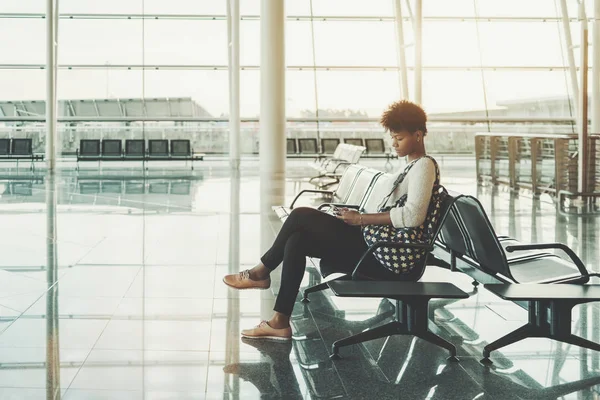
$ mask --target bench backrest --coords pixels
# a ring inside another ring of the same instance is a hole
[[[456,212],[453,210],[447,214],[444,224],[442,224],[440,232],[439,240],[446,249],[451,250],[457,255],[461,256],[469,254],[468,245],[466,242],[464,233],[457,218]]]
[[[168,140],[158,139],[152,139],[154,140],[149,140],[148,153],[149,156],[167,156],[169,152]]]
[[[365,139],[366,150],[368,154],[384,154],[386,153],[385,142],[383,139],[377,138],[372,138],[370,139]]]
[[[351,205],[356,205],[361,207],[363,202],[364,202],[370,191],[370,190],[377,180],[382,174],[381,172],[374,169],[369,168],[363,170],[357,178],[353,185],[352,189],[345,203]]]
[[[333,158],[337,158],[335,155],[339,148],[341,144],[340,143],[340,139],[336,138],[324,138],[322,139],[321,140],[321,145],[322,153],[325,154],[333,154],[332,156]]]
[[[32,155],[32,139],[26,138],[12,138],[11,151],[13,155]]]
[[[437,221],[437,225],[435,228],[434,235],[431,239],[431,245],[435,244],[436,240],[438,240],[442,233],[442,229],[445,224],[448,220],[452,213],[453,206],[456,201],[459,197],[456,197],[451,194],[446,194],[448,195],[444,196],[441,203]]]
[[[351,158],[352,154],[352,147],[348,145],[344,144],[340,144],[339,147],[340,147],[338,152],[336,148],[336,153],[332,158],[339,160],[347,161],[349,162]]]
[[[297,152],[297,145],[296,140],[292,138],[288,138],[287,140],[286,138],[286,143],[287,151],[286,149],[287,154],[296,154]]]
[[[10,139],[0,139],[0,155],[9,155],[10,153]]]
[[[318,153],[317,144],[317,140],[313,138],[300,138],[299,140],[298,138],[299,152],[301,154],[316,154]]]
[[[100,140],[94,139],[81,139],[80,142],[79,155],[81,156],[96,157],[100,155]]]
[[[170,141],[170,152],[171,156],[191,156],[191,145],[190,140],[184,139],[175,139]]]
[[[145,140],[141,139],[129,139],[125,141],[125,156],[130,156],[141,157],[145,155]]]
[[[122,141],[118,139],[107,139],[102,141],[102,155],[105,157],[120,157],[122,154]]]
[[[493,275],[500,274],[510,279],[515,280],[511,273],[506,257],[495,232],[480,202],[472,196],[461,196],[454,201],[453,209],[454,215],[461,228],[466,245],[466,255],[478,264],[482,270]]]
[[[353,152],[350,160],[348,161],[352,163],[357,163],[360,159],[366,148],[362,146],[352,146],[353,148],[352,147]]]
[[[372,186],[369,191],[367,196],[361,205],[362,210],[367,213],[377,213],[381,204],[383,199],[388,195],[394,178],[393,174],[386,173],[379,176],[377,180],[373,182]]]
[[[366,167],[355,164],[356,165],[350,165],[344,172],[335,191],[334,196],[334,202],[347,203],[348,198],[353,188],[355,183],[359,176]]]

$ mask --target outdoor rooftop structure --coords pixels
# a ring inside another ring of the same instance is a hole
[[[95,119],[108,118],[131,117],[150,118],[155,117],[166,118],[195,117],[208,118],[212,116],[201,106],[190,98],[133,98],[111,99],[87,99],[59,100],[58,105],[58,115],[65,117],[90,117]],[[0,101],[0,117],[44,117],[46,112],[45,100],[26,100],[24,101]]]

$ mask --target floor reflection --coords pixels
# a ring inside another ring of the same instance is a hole
[[[46,295],[46,371],[47,375],[46,384],[46,399],[61,399],[60,372],[60,349],[59,326],[59,303],[58,299],[59,293],[58,275],[57,220],[57,189],[56,180],[54,174],[49,174],[46,179],[46,235],[47,257],[46,272],[48,289]]]
[[[273,292],[234,291],[223,286],[221,276],[253,266],[281,226],[270,206],[289,203],[295,192],[308,186],[304,178],[309,172],[304,159],[288,168],[288,180],[270,178],[262,181],[257,171],[242,169],[239,175],[217,166],[189,172],[116,170],[69,172],[56,176],[0,176],[0,284],[0,399],[250,399],[259,398],[500,399],[568,399],[591,400],[600,398],[600,354],[544,339],[529,339],[502,349],[495,355],[493,369],[478,363],[484,346],[527,321],[527,313],[516,304],[505,302],[484,290],[474,290],[469,277],[432,267],[428,269],[425,279],[449,281],[472,295],[467,300],[432,303],[430,328],[459,347],[460,364],[447,364],[445,351],[413,337],[396,336],[342,349],[342,361],[329,360],[332,342],[390,320],[394,313],[393,304],[384,299],[341,299],[326,291],[312,294],[310,304],[297,303],[292,318],[294,341],[288,344],[240,340],[239,331],[272,314]],[[498,234],[514,236],[524,242],[565,242],[574,249],[593,271],[599,271],[599,218],[558,213],[550,198],[511,193],[502,189],[476,186],[472,180],[453,174],[452,162],[446,160],[447,187],[479,196]],[[573,315],[574,333],[600,342],[600,305],[578,305]],[[309,267],[302,286],[314,285],[321,278]],[[308,197],[307,204],[323,200]]]

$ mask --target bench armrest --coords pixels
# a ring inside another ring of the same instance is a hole
[[[352,274],[352,280],[358,279],[359,275],[359,271],[361,266],[366,258],[376,250],[381,247],[387,247],[409,249],[424,249],[429,251],[433,251],[433,246],[429,244],[411,243],[397,243],[393,242],[379,241],[370,246],[360,259],[357,264]]]
[[[332,173],[336,173],[339,167],[342,166],[347,165],[351,165],[352,163],[347,161],[343,161],[338,163],[332,172]]]
[[[340,162],[345,161],[347,160],[336,158],[325,158],[322,162],[322,166],[325,167],[331,162]]]
[[[540,243],[538,244],[512,245],[506,246],[506,251],[509,252],[530,250],[553,249],[557,249],[561,250],[568,255],[571,260],[577,267],[582,276],[590,276],[590,274],[582,261],[575,253],[572,249],[565,245],[561,243]]]
[[[300,191],[293,200],[290,206],[290,209],[293,209],[295,203],[303,193],[321,193],[328,194],[332,196],[334,193],[333,191],[316,189],[305,189],[301,191]]]

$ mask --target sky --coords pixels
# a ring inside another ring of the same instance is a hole
[[[227,25],[225,20],[61,19],[59,27],[59,65],[97,66],[60,70],[58,77],[58,99],[166,97],[191,97],[215,116],[228,113],[228,79],[226,70],[209,70],[208,66],[227,66]],[[500,67],[553,67],[567,65],[558,22],[425,21],[423,29],[423,63],[427,68],[423,74],[423,104],[429,112],[467,111],[494,108],[503,101],[525,98],[566,96],[569,91],[566,70],[478,70],[477,66]],[[309,21],[287,21],[286,26],[286,62],[288,66],[347,66],[392,67],[386,71],[318,71],[316,75],[310,69],[288,71],[286,82],[286,107],[289,116],[298,116],[303,109],[315,110],[315,80],[319,108],[363,110],[376,117],[386,105],[400,97],[394,21],[314,21],[315,61],[312,52],[311,25]],[[157,14],[225,14],[226,0],[105,0],[101,2],[89,0],[60,0],[61,13]],[[467,0],[424,0],[424,16],[475,16],[474,3],[480,16],[556,17],[556,0]],[[45,19],[5,18],[0,24],[0,65],[38,66],[45,64]],[[45,71],[38,69],[4,69],[0,70],[0,100],[42,100],[45,96]],[[393,0],[313,0],[313,14],[321,16],[393,16]],[[241,116],[257,116],[260,111],[260,72],[256,70],[241,71]],[[241,66],[258,66],[260,58],[260,21],[241,21]],[[0,0],[0,13],[44,13],[45,0]],[[310,15],[310,2],[306,0],[287,0],[286,15]],[[260,1],[241,0],[241,15],[259,15]],[[159,65],[169,68],[158,71],[120,68],[114,66]],[[406,43],[413,43],[411,23],[405,23]],[[414,65],[414,47],[407,47],[407,63]],[[578,24],[572,23],[573,41],[578,42]],[[571,16],[576,16],[574,0],[569,2]],[[180,66],[200,66],[196,70]]]

